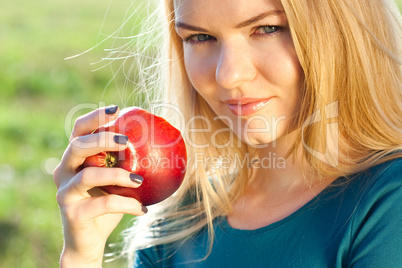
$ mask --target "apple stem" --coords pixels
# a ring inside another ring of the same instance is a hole
[[[117,161],[115,156],[113,154],[109,153],[108,153],[105,159],[105,163],[107,167],[113,167],[115,166]]]

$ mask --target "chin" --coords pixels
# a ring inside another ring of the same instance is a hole
[[[285,141],[285,144],[291,144],[294,140],[294,135],[291,134],[294,132],[287,129],[278,129],[272,132],[258,133],[258,129],[254,129],[257,133],[251,131],[247,134],[243,133],[241,140],[245,143],[251,147],[256,148],[274,148],[278,146],[282,146],[284,145],[283,141]]]
[[[266,137],[247,137],[249,138],[243,137],[242,140],[245,143],[249,146],[253,148],[263,148],[272,147],[272,144],[275,143],[276,140],[271,139]]]

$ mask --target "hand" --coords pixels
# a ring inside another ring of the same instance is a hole
[[[124,213],[135,215],[143,215],[148,210],[133,198],[107,194],[95,187],[110,185],[117,185],[135,188],[141,185],[130,179],[130,172],[119,168],[92,167],[79,170],[86,157],[105,151],[120,151],[126,148],[126,137],[120,134],[105,132],[90,134],[99,126],[116,119],[119,110],[112,114],[107,114],[111,109],[100,108],[77,119],[74,126],[68,146],[59,165],[54,171],[54,180],[58,188],[57,199],[61,212],[64,237],[64,247],[60,261],[60,267],[101,267],[106,242],[108,237],[120,221]]]

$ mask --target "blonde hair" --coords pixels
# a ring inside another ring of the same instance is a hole
[[[281,0],[287,17],[295,48],[304,73],[304,79],[297,122],[299,137],[287,155],[300,162],[307,162],[320,176],[348,176],[382,162],[401,156],[402,132],[401,112],[402,94],[401,82],[402,78],[401,70],[402,54],[401,48],[402,28],[401,16],[395,4],[385,0],[330,0],[320,1],[298,0]],[[201,152],[205,160],[223,155],[236,164],[236,155],[245,155],[252,150],[240,140],[235,140],[236,146],[217,147],[211,145],[211,133],[227,127],[221,120],[214,120],[216,115],[189,82],[183,62],[182,44],[174,29],[175,18],[173,0],[166,0],[160,6],[165,14],[156,13],[158,18],[165,18],[161,25],[167,30],[168,38],[160,56],[168,60],[159,65],[160,77],[166,86],[164,93],[169,100],[179,105],[188,119],[200,116],[208,118],[210,122],[210,133],[191,133],[189,138],[207,144],[207,148],[198,149],[188,145],[189,164],[187,174],[182,186],[175,195],[151,209],[148,215],[139,218],[135,225],[126,231],[124,253],[132,262],[134,250],[150,246],[174,242],[181,243],[206,226],[210,236],[210,251],[213,239],[213,220],[230,212],[233,201],[241,195],[247,183],[249,169],[233,165],[226,169],[215,169],[197,164],[195,155]],[[234,137],[227,131],[222,131],[214,137],[217,144],[230,144]],[[332,115],[332,122],[337,128],[337,134],[326,133],[328,113]],[[206,129],[205,121],[199,120],[191,127]],[[316,152],[330,151],[327,155],[320,159],[311,151]]]

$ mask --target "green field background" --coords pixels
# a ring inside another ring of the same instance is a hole
[[[57,267],[59,255],[62,247],[62,232],[57,204],[55,200],[56,188],[53,183],[51,175],[67,144],[69,128],[76,117],[91,110],[94,106],[116,104],[121,106],[136,105],[136,101],[130,94],[132,86],[125,84],[126,80],[124,76],[120,75],[113,79],[116,66],[107,62],[97,62],[107,55],[106,49],[116,45],[116,40],[107,36],[127,36],[136,32],[136,17],[140,18],[143,14],[139,14],[132,18],[121,31],[116,32],[134,8],[142,0],[117,0],[113,1],[77,0],[64,1],[58,0],[7,0],[2,2],[0,9],[0,267],[34,268],[38,267]],[[119,241],[118,233],[130,224],[132,218],[126,215],[119,227],[111,236],[110,242]],[[105,268],[124,267],[122,262],[104,263]],[[68,61],[63,59],[81,53],[93,47],[91,51]],[[402,7],[402,0],[398,0],[399,7]]]

